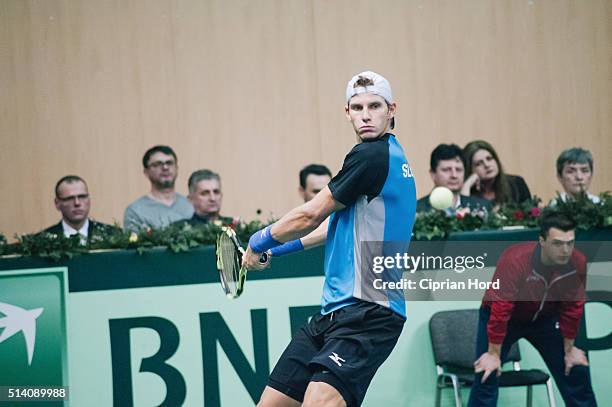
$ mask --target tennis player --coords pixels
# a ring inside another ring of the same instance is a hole
[[[393,256],[396,251],[407,250],[415,217],[416,199],[414,180],[402,147],[389,130],[393,129],[396,107],[389,82],[379,74],[368,71],[356,75],[347,84],[345,114],[357,137],[357,143],[345,158],[341,171],[310,201],[292,210],[275,223],[252,235],[242,264],[249,269],[261,269],[265,267],[259,264],[260,253],[268,251],[274,257],[325,243],[326,249],[324,269],[325,273],[321,312],[297,332],[279,360],[260,399],[259,406],[360,406],[375,373],[394,348],[405,322],[405,302],[401,290],[374,290],[370,282],[380,277],[387,281],[400,281],[402,271],[391,268],[378,275],[373,272],[370,260],[374,254]]]

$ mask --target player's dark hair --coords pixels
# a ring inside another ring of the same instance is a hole
[[[299,172],[299,176],[300,186],[305,189],[306,187],[306,179],[310,174],[319,175],[328,175],[331,179],[332,175],[330,170],[326,166],[319,164],[310,164],[305,167]]]
[[[80,177],[76,175],[66,175],[58,180],[55,186],[55,195],[58,199],[59,197],[59,188],[62,183],[66,183],[83,182],[87,188],[87,186],[86,182]]]
[[[440,161],[445,160],[449,160],[457,158],[461,161],[465,168],[465,160],[463,156],[463,151],[458,145],[454,144],[440,144],[432,151],[430,159],[430,168],[432,172],[435,172]]]
[[[360,76],[355,82],[353,86],[353,88],[364,87],[370,86],[374,86],[374,83],[372,79],[368,78],[369,77]]]
[[[539,221],[540,229],[540,236],[546,240],[549,231],[552,227],[566,232],[576,229],[576,224],[575,220],[571,217],[563,213],[553,210],[545,210],[540,217]]]
[[[174,160],[178,165],[178,160],[176,155],[174,151],[171,147],[163,145],[157,145],[148,149],[145,153],[142,159],[142,163],[144,168],[148,168],[150,158],[154,153],[160,152],[164,154],[173,156]]]

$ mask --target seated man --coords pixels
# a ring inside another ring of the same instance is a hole
[[[62,215],[62,219],[59,223],[45,229],[40,233],[49,233],[68,237],[79,233],[82,244],[86,244],[97,234],[106,233],[112,230],[112,226],[93,221],[89,217],[91,201],[87,185],[81,177],[74,175],[68,175],[63,177],[56,183],[55,190],[55,207]]]
[[[549,212],[540,216],[540,241],[515,244],[504,251],[498,261],[493,278],[494,282],[499,280],[499,288],[487,290],[483,298],[478,325],[475,370],[476,374],[468,406],[495,406],[498,398],[498,373],[512,345],[521,338],[527,339],[541,354],[567,406],[595,407],[596,403],[591,384],[588,362],[584,352],[573,345],[584,310],[587,264],[585,256],[574,248],[576,223],[563,214]]]
[[[582,193],[586,193],[587,197],[594,203],[600,203],[600,198],[588,191],[592,180],[593,172],[593,159],[590,151],[580,148],[572,148],[564,151],[560,154],[556,162],[557,174],[558,179],[564,190],[558,197],[565,203],[568,199],[574,199]],[[558,198],[555,198],[551,204],[555,205]]]
[[[175,222],[177,224],[189,223],[193,226],[219,221],[223,224],[231,224],[234,218],[226,217],[220,215],[223,193],[222,193],[220,176],[216,173],[207,169],[202,169],[192,173],[188,182],[189,194],[188,198],[194,209],[194,213],[191,218]]]
[[[430,159],[430,168],[429,172],[435,187],[443,186],[451,190],[453,194],[453,205],[445,211],[452,216],[458,208],[468,208],[472,209],[483,208],[487,210],[491,210],[492,204],[490,201],[476,197],[461,195],[461,191],[464,181],[465,168],[463,154],[461,148],[454,144],[440,144],[432,151]],[[432,209],[429,199],[429,195],[420,198],[417,202],[417,212],[428,211]]]
[[[302,169],[299,174],[300,186],[298,190],[305,203],[309,201],[319,192],[327,186],[332,176],[331,171],[326,166],[317,164],[310,164]]]
[[[190,218],[194,212],[191,203],[182,195],[175,192],[175,183],[178,173],[178,162],[176,154],[170,147],[157,145],[147,150],[142,159],[143,172],[151,184],[151,189],[149,194],[143,196],[132,203],[126,208],[124,216],[124,228],[129,231],[136,232],[142,229],[151,228],[160,228],[182,219]]]

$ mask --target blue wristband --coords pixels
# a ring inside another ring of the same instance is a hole
[[[250,237],[249,242],[249,246],[254,252],[258,253],[262,253],[274,247],[281,245],[282,243],[277,241],[271,237],[271,229],[272,225],[270,225],[265,228],[255,233]]]
[[[276,257],[284,255],[303,250],[304,247],[300,239],[298,239],[291,241],[287,242],[279,246],[270,249],[272,256]]]

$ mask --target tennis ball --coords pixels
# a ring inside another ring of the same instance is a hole
[[[429,202],[433,208],[443,210],[448,208],[452,206],[453,202],[453,194],[451,190],[446,187],[441,186],[433,189],[429,197]]]

